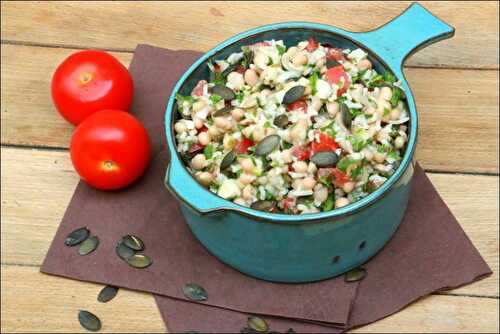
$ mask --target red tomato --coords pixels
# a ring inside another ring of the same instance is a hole
[[[342,51],[342,49],[338,48],[329,48],[327,49],[326,58],[329,60],[333,60],[337,61],[341,60],[345,60],[345,57]]]
[[[327,81],[331,84],[337,84],[341,82],[341,78],[345,78],[343,80],[343,86],[339,88],[337,92],[337,96],[339,96],[346,92],[350,84],[349,79],[349,78],[342,65],[340,65],[331,68],[327,70],[325,76],[326,74]]]
[[[194,153],[199,151],[203,149],[205,146],[199,143],[193,143],[190,148],[189,151],[189,153]]]
[[[348,175],[336,168],[334,168],[332,169],[333,179],[335,184],[340,187],[344,185],[346,183],[350,181],[350,179]]]
[[[126,112],[118,110],[105,110],[94,113],[90,116],[76,128],[71,140],[70,151],[72,162],[74,167],[82,179],[95,188],[106,190],[119,189],[130,184],[142,175],[150,160],[150,142],[148,134],[143,125],[133,116]]]
[[[318,152],[327,151],[333,151],[340,147],[336,141],[331,137],[324,133],[320,132],[319,133],[319,142],[315,141],[314,140],[311,144],[311,154],[314,154]]]
[[[235,71],[241,74],[244,74],[246,70],[242,65],[238,65],[235,69]]]
[[[243,138],[242,140],[238,142],[238,143],[235,147],[236,152],[239,154],[244,154],[248,153],[248,148],[252,146],[254,146],[254,142],[251,140],[247,138]]]
[[[204,88],[207,84],[207,81],[205,80],[200,80],[197,84],[193,89],[191,94],[195,96],[202,96],[203,94]]]
[[[287,110],[289,111],[296,110],[300,110],[304,112],[307,112],[307,104],[303,98],[292,103],[287,105]]]
[[[199,130],[198,128],[198,133],[207,132],[208,130],[208,128],[207,127],[203,125]]]
[[[308,46],[307,44],[306,49],[308,52],[312,52],[317,49],[319,45],[318,44],[316,40],[312,37],[311,36],[308,40]]]
[[[311,151],[309,147],[305,146],[297,146],[292,149],[292,155],[293,155],[298,158],[297,159],[302,161],[307,160],[309,159],[311,155]]]
[[[103,51],[89,50],[74,53],[65,59],[57,68],[52,78],[51,89],[53,101],[60,114],[69,122],[76,125],[94,112],[104,109],[113,109],[128,110],[133,96],[133,81],[127,69],[113,56]]]

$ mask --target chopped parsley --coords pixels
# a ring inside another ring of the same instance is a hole
[[[393,87],[391,100],[390,101],[392,107],[396,107],[398,104],[399,100],[403,98],[403,92],[401,88],[397,87]]]
[[[210,100],[214,105],[221,101],[222,99],[222,97],[216,94],[212,94],[214,95],[211,95],[209,99],[210,99]]]
[[[333,209],[334,205],[334,198],[333,194],[329,194],[327,199],[326,200],[322,205],[322,210],[325,211],[329,211]]]
[[[350,175],[352,179],[356,179],[363,171],[363,167],[364,166],[360,165],[358,166],[354,169],[351,171]]]
[[[314,95],[315,95],[317,91],[316,84],[317,86],[317,81],[319,78],[318,72],[316,71],[315,70],[309,78],[309,80],[311,87],[311,94]]]
[[[244,92],[242,91],[238,92],[235,94],[235,98],[240,104],[243,100],[244,96]]]
[[[349,166],[357,163],[357,161],[348,157],[343,157],[337,164],[337,168],[343,172],[345,173],[347,170],[347,169]]]
[[[330,179],[326,176],[320,176],[318,180],[319,182],[327,187],[331,187],[332,185],[332,183]]]
[[[194,102],[194,98],[192,96],[188,95],[189,96],[184,96],[178,93],[176,95],[177,102],[178,101],[182,104],[183,102],[187,102],[191,104]]]
[[[361,139],[358,137],[350,135],[349,137],[348,135],[348,139],[352,145],[354,151],[358,152],[362,150],[365,147],[373,141],[371,139],[365,140]]]
[[[390,112],[391,111],[387,108],[384,108],[383,115],[383,117],[385,117],[389,116]]]
[[[276,44],[276,47],[280,56],[284,54],[286,52],[286,48],[287,47],[283,46]]]
[[[394,151],[394,150],[388,153],[387,157],[395,161],[397,161],[401,159],[400,155],[398,151]]]
[[[207,160],[211,159],[213,155],[214,148],[212,144],[208,144],[204,149],[203,152]]]

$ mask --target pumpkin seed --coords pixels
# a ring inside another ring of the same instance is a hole
[[[89,254],[94,251],[98,247],[99,243],[99,239],[95,236],[91,236],[81,243],[79,250],[79,254],[81,255],[85,255]]]
[[[284,128],[289,123],[289,119],[288,119],[287,115],[283,114],[278,116],[274,119],[274,125],[279,126],[277,127]]]
[[[194,283],[187,283],[182,289],[184,294],[188,299],[198,301],[204,301],[208,299],[207,293],[204,288]]]
[[[328,69],[334,67],[341,65],[339,62],[333,59],[328,59],[326,63],[326,66]]]
[[[101,328],[101,322],[99,318],[93,314],[87,311],[81,310],[80,309],[78,316],[79,321],[81,325],[81,326],[88,330],[93,331],[99,331]]]
[[[66,246],[74,246],[79,244],[88,238],[89,232],[89,231],[86,227],[82,227],[71,232],[66,238],[64,242]]]
[[[259,200],[251,204],[250,208],[257,210],[271,212],[276,206],[276,202],[274,201],[263,200]]]
[[[152,259],[149,257],[145,255],[141,254],[134,254],[134,255],[124,260],[129,264],[129,265],[135,268],[140,269],[141,269],[149,267],[152,263]]]
[[[116,247],[116,252],[117,254],[121,259],[126,261],[129,258],[135,255],[136,253],[136,251],[128,247],[124,244],[121,241]]]
[[[268,324],[263,319],[256,316],[250,316],[249,318],[248,316],[247,324],[250,328],[258,332],[266,332],[268,329]]]
[[[212,87],[210,91],[213,94],[219,95],[223,100],[229,101],[234,99],[235,97],[235,93],[229,88],[225,86],[221,85],[216,85]]]
[[[283,98],[283,103],[286,104],[290,104],[298,100],[303,97],[305,91],[305,87],[303,86],[298,85],[291,88],[286,92]]]
[[[258,156],[265,156],[270,153],[279,146],[280,142],[280,136],[278,135],[270,135],[266,137],[256,146],[255,150],[255,154]]]
[[[216,111],[211,115],[214,117],[221,117],[227,115],[231,111],[232,107],[230,106],[224,106],[223,108]]]
[[[350,128],[352,121],[352,116],[350,112],[348,106],[343,103],[340,105],[341,109],[341,115],[342,121],[344,125],[346,128]]]
[[[323,151],[321,152],[316,153],[311,157],[311,161],[318,167],[334,167],[337,163],[339,159],[336,153],[335,153],[331,151]]]
[[[362,280],[366,275],[366,270],[363,268],[357,268],[350,271],[345,274],[344,278],[346,282],[354,282]]]
[[[234,150],[227,153],[221,162],[220,167],[221,170],[228,168],[234,161],[236,158],[236,153]]]
[[[116,295],[118,291],[118,287],[107,285],[101,290],[97,298],[98,301],[102,303],[105,303],[113,299]]]
[[[122,243],[129,248],[133,250],[140,251],[144,250],[144,244],[142,240],[136,236],[132,235],[128,235],[123,237],[121,243]]]

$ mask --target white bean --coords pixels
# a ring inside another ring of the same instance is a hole
[[[210,135],[206,132],[202,132],[198,134],[198,140],[200,144],[204,146],[208,145],[211,141]]]
[[[372,68],[372,64],[370,60],[366,59],[361,59],[358,64],[358,68],[361,70],[367,70]]]
[[[196,129],[199,129],[203,127],[204,125],[203,121],[199,118],[195,117],[194,120],[194,125]]]
[[[240,90],[244,85],[245,84],[244,79],[242,74],[235,71],[232,71],[227,77],[227,81],[230,86],[235,90]]]
[[[255,176],[247,173],[242,173],[238,179],[242,184],[247,185],[251,183],[255,180]]]
[[[197,170],[200,170],[204,168],[206,163],[206,159],[204,154],[198,154],[192,159],[191,163],[193,168]]]
[[[385,86],[380,89],[379,98],[387,101],[391,100],[392,95],[392,91],[390,87]]]
[[[243,189],[242,193],[242,197],[246,200],[252,200],[256,193],[256,189],[252,186],[250,185],[246,185]]]
[[[379,153],[381,152],[376,151],[373,156],[373,159],[378,163],[383,163],[385,161],[386,155],[383,153]]]
[[[247,204],[245,200],[243,198],[239,197],[235,199],[232,201],[236,204],[244,206],[247,206]]]
[[[231,111],[231,115],[236,121],[240,121],[244,116],[244,112],[243,110],[239,108],[236,108]]]
[[[338,208],[343,207],[349,204],[351,204],[350,203],[349,199],[344,197],[340,197],[335,200],[335,208]]]
[[[405,144],[405,140],[402,136],[398,136],[398,138],[397,136],[394,142],[395,147],[399,149],[403,148],[404,144]]]
[[[187,126],[181,121],[179,121],[175,123],[174,128],[176,132],[180,134],[186,132],[187,130]]]
[[[347,182],[342,186],[342,190],[346,193],[350,193],[354,189],[355,183],[353,182]]]
[[[332,117],[335,117],[336,115],[339,111],[340,107],[338,102],[328,102],[326,106],[328,114]]]
[[[313,194],[314,201],[318,203],[323,203],[328,197],[328,189],[325,187],[316,187]]]
[[[251,86],[255,86],[258,82],[258,76],[256,72],[252,69],[247,69],[244,74],[244,79],[247,84]]]
[[[248,173],[252,173],[254,169],[254,165],[252,159],[248,158],[244,158],[240,160],[240,165],[243,170]]]
[[[307,55],[303,53],[300,53],[293,57],[292,61],[293,65],[294,65],[297,67],[303,66],[303,65],[307,64],[308,60]]]
[[[194,112],[197,112],[204,108],[206,105],[206,103],[202,100],[198,100],[200,101],[197,101],[193,103],[193,107],[192,108]]]
[[[307,177],[302,180],[302,186],[304,190],[312,190],[316,184],[316,180],[312,177]]]
[[[228,127],[228,125],[229,121],[224,117],[215,117],[214,120],[214,124],[220,129],[224,129]]]
[[[306,162],[302,161],[297,161],[293,163],[292,166],[295,172],[300,173],[306,173],[307,171],[308,166]]]
[[[198,172],[196,175],[197,180],[203,185],[205,186],[209,186],[213,181],[214,180],[214,176],[211,173],[207,172]]]

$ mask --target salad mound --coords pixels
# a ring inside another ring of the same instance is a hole
[[[366,52],[361,49],[352,50],[336,48],[311,38],[288,48],[282,41],[270,40],[243,47],[241,51],[226,58],[208,63],[211,76],[198,82],[189,96],[177,95],[177,109],[182,117],[174,125],[177,147],[189,170],[200,183],[219,196],[238,204],[259,210],[292,214],[316,213],[342,207],[357,201],[380,187],[395,171],[406,147],[408,114],[401,82],[389,73],[382,75],[374,70]]]

